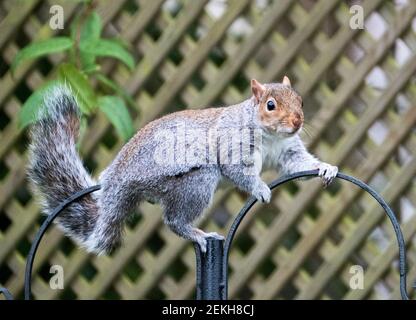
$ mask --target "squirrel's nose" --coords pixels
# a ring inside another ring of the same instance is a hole
[[[296,131],[297,130],[300,128],[300,127],[302,123],[302,120],[298,117],[296,117],[291,120],[292,124]]]

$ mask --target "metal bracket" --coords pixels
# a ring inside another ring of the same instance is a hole
[[[226,300],[228,297],[228,262],[231,245],[237,230],[242,220],[257,201],[252,196],[236,217],[230,229],[225,241],[211,238],[207,239],[207,249],[205,253],[202,253],[198,245],[194,243],[196,255],[196,299],[201,300]],[[395,232],[399,249],[399,261],[400,289],[402,300],[409,300],[406,283],[406,251],[404,238],[398,221],[393,211],[381,196],[373,189],[363,182],[355,178],[338,172],[337,178],[348,181],[368,192],[380,205],[384,210],[389,218]],[[55,218],[71,203],[80,199],[86,195],[100,189],[98,185],[77,192],[64,201],[45,219],[36,235],[27,258],[25,274],[24,293],[24,300],[31,300],[31,280],[33,264],[38,247],[46,231]],[[300,178],[318,176],[318,170],[306,171],[284,176],[271,183],[270,188],[274,189],[287,182]],[[12,300],[14,296],[5,288],[0,288],[0,294],[3,293],[7,300]]]
[[[228,300],[228,262],[231,245],[237,230],[241,222],[249,211],[257,201],[255,198],[251,197],[239,213],[231,226],[224,244],[223,253],[223,257],[214,256],[212,257],[209,255],[218,255],[220,250],[208,250],[205,254],[209,256],[204,259],[210,263],[204,263],[204,260],[200,258],[201,254],[197,245],[195,245],[197,258],[197,285],[199,289],[197,291],[197,299],[207,299],[212,296],[213,292],[222,292],[220,299],[224,300]],[[389,218],[394,229],[399,249],[399,261],[400,289],[402,300],[409,300],[406,283],[406,251],[404,238],[398,221],[393,211],[381,196],[372,188],[360,180],[348,175],[342,173],[338,173],[337,178],[350,182],[364,190],[372,196],[381,206]],[[306,171],[284,176],[272,182],[269,186],[272,190],[290,181],[301,178],[318,176],[318,170]],[[221,286],[221,288],[213,289],[215,288],[200,285],[203,280],[203,275],[214,272],[218,274],[212,275],[210,279],[223,279],[222,283],[213,282],[217,286]],[[219,266],[212,266],[212,263],[222,264],[222,268],[221,273],[218,273]]]

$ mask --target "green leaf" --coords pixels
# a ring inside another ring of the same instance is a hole
[[[134,69],[134,60],[132,56],[121,44],[116,41],[104,39],[99,39],[98,41],[86,43],[83,49],[86,52],[88,52],[97,56],[106,56],[116,58],[125,63],[130,69]]]
[[[96,79],[111,89],[116,93],[124,98],[130,107],[131,107],[137,110],[135,101],[132,98],[126,91],[115,82],[101,73],[99,73],[95,74]]]
[[[109,120],[114,126],[119,135],[125,140],[127,140],[133,135],[134,131],[132,120],[129,113],[127,108],[121,98],[114,96],[103,96],[98,98],[99,107],[102,112],[106,115]]]
[[[84,23],[81,30],[80,35],[80,40],[79,44],[80,54],[81,61],[84,68],[84,70],[90,68],[95,62],[95,54],[89,52],[83,49],[87,46],[88,48],[88,43],[94,43],[99,40],[101,34],[102,28],[102,22],[100,16],[94,10],[87,18]]]
[[[88,42],[88,40],[94,40],[94,41],[99,39],[102,31],[102,22],[101,18],[98,14],[97,12],[93,11],[88,17],[85,22],[82,28],[81,33],[81,41],[80,46],[81,44],[81,47],[84,42]]]
[[[97,107],[97,99],[93,89],[90,84],[86,76],[82,73],[72,64],[67,63],[61,65],[58,70],[59,77],[66,83],[68,83],[73,90],[76,94],[77,98],[80,108],[83,113],[88,115],[93,110]]]
[[[79,25],[81,17],[81,13],[78,13],[74,18],[70,25],[70,36],[73,41],[76,42],[78,37],[77,36]]]
[[[93,64],[87,65],[83,70],[84,73],[89,74],[97,72],[101,70],[101,66],[94,63]]]
[[[53,87],[59,84],[59,81],[54,80],[46,83],[41,87],[32,93],[30,97],[25,101],[19,113],[18,120],[18,127],[21,129],[25,128],[28,125],[37,121],[40,114],[41,109],[44,108],[44,98],[45,94]]]
[[[33,43],[20,50],[15,57],[12,63],[11,68],[13,74],[18,65],[27,60],[37,58],[41,56],[66,50],[70,49],[73,45],[73,40],[67,37],[54,37],[46,40]]]

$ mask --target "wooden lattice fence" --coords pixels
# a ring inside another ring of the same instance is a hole
[[[99,0],[97,10],[105,22],[105,35],[118,35],[130,44],[137,63],[133,73],[109,60],[104,63],[105,72],[132,94],[140,110],[132,110],[137,128],[162,114],[180,109],[235,103],[249,97],[249,78],[256,78],[264,82],[280,80],[285,73],[304,98],[309,135],[304,137],[313,152],[326,161],[340,166],[341,170],[365,181],[378,190],[392,206],[400,218],[408,248],[409,274],[409,291],[416,276],[416,126],[416,1],[366,1],[310,0],[293,1],[205,0]],[[381,210],[366,194],[346,183],[338,182],[323,190],[318,180],[297,182],[275,192],[270,205],[257,205],[243,222],[230,256],[229,298],[271,299],[399,299],[397,248],[391,226]],[[34,266],[33,294],[35,299],[83,299],[112,298],[116,299],[193,298],[195,288],[195,258],[192,246],[174,235],[162,224],[160,207],[145,203],[138,208],[138,215],[129,222],[124,246],[110,256],[93,257],[80,250],[56,228],[47,233]],[[67,25],[80,7],[74,1],[5,0],[0,2],[0,284],[6,286],[17,297],[22,294],[25,260],[30,244],[42,218],[36,200],[32,196],[25,177],[27,135],[17,129],[17,115],[25,99],[46,80],[61,59],[57,56],[26,64],[12,77],[9,67],[18,50],[32,41],[50,37],[56,33],[48,25],[50,5],[62,4]],[[90,122],[82,150],[86,165],[96,174],[109,164],[122,144],[105,118],[97,114]],[[217,191],[213,205],[200,224],[204,229],[225,233],[248,196],[231,188]],[[49,288],[50,265],[62,265],[65,273],[65,290],[53,290]],[[353,3],[362,4],[366,18],[365,29],[350,29],[350,7]],[[352,265],[362,266],[365,271],[364,290],[352,290],[349,285]],[[267,172],[264,178],[269,181],[276,177],[276,172]]]

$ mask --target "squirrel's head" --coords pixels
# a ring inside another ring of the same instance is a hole
[[[298,132],[303,125],[304,117],[302,108],[303,104],[301,96],[292,88],[289,78],[286,75],[283,79],[282,83],[278,83],[262,84],[253,78],[251,81],[251,88],[254,96],[255,106],[258,110],[258,114],[261,125],[268,131],[284,136],[290,136]]]

